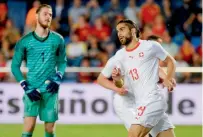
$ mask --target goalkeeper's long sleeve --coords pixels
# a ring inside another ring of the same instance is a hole
[[[11,70],[16,80],[16,81],[20,82],[20,81],[24,80],[23,74],[22,73],[20,69],[20,67],[25,55],[24,54],[25,49],[23,45],[22,45],[20,41],[16,44],[15,48],[15,52],[13,57],[11,66]]]
[[[66,67],[67,63],[66,65],[67,61],[65,48],[65,44],[63,39],[61,39],[61,42],[59,46],[58,52],[57,67],[57,71],[58,71],[63,75],[64,75]]]

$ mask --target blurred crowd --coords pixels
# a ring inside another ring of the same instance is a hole
[[[122,19],[130,19],[137,23],[141,31],[141,39],[147,39],[149,36],[154,35],[158,36],[162,41],[163,48],[171,54],[177,60],[177,67],[198,67],[202,66],[202,43],[201,39],[202,33],[202,4],[200,0],[129,0],[125,1],[113,0],[105,0],[101,1],[97,0],[75,0],[71,1],[61,0],[38,1],[38,0],[28,2],[24,0],[8,0],[5,2],[0,2],[0,67],[10,67],[15,44],[22,36],[34,30],[36,23],[35,13],[37,8],[43,3],[50,4],[53,9],[53,20],[51,25],[51,29],[63,35],[66,43],[67,67],[103,67],[109,58],[114,55],[117,50],[121,48],[121,46],[118,40],[115,29],[116,23]],[[64,80],[64,82],[84,82],[82,83],[96,82],[95,81],[99,73],[92,73],[83,72],[79,73],[66,73]],[[201,73],[188,73],[176,73],[176,78],[179,83],[201,83],[202,79]],[[0,82],[8,81],[11,82],[15,81],[12,75],[13,74],[0,72]],[[165,66],[161,62],[160,66]]]

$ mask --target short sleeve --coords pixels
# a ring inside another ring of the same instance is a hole
[[[114,57],[113,57],[111,58],[110,58],[103,69],[101,73],[105,76],[105,77],[110,78],[113,70],[115,66],[114,63]]]
[[[168,52],[164,50],[162,46],[157,42],[153,42],[152,50],[154,50],[155,56],[157,58],[163,61],[165,60],[168,55]]]

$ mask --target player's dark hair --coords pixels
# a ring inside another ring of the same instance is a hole
[[[158,41],[158,39],[162,39],[160,37],[155,35],[152,35],[148,37],[147,40],[151,40]]]
[[[134,21],[127,19],[126,19],[119,21],[117,24],[117,25],[121,23],[125,23],[130,29],[135,28],[136,30],[136,37],[139,38],[140,36],[140,30],[137,24],[133,22]]]
[[[47,4],[44,4],[40,5],[36,11],[37,15],[41,10],[41,9],[45,7],[48,8],[52,9],[53,8],[49,5]]]

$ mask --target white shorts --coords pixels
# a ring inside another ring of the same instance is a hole
[[[159,133],[165,130],[172,128],[174,128],[173,124],[169,121],[167,114],[165,113],[166,107],[167,104],[166,104],[165,100],[159,99],[161,98],[156,98],[154,102],[150,101],[147,103],[140,103],[135,105],[135,101],[134,97],[129,95],[125,96],[121,96],[117,94],[115,94],[113,103],[115,111],[119,118],[123,121],[125,126],[127,130],[129,130],[132,124],[138,124],[143,126],[146,127],[152,128],[152,131],[151,129],[150,134],[154,137],[156,137],[158,134]]]
[[[115,94],[114,96],[113,103],[114,109],[117,115],[121,120],[121,121],[125,123],[124,124],[127,130],[130,128],[132,119],[134,116],[135,115],[131,112],[133,112],[133,108],[135,108],[135,101],[134,96],[133,96],[129,94],[128,94],[124,96],[118,95],[120,94]]]

